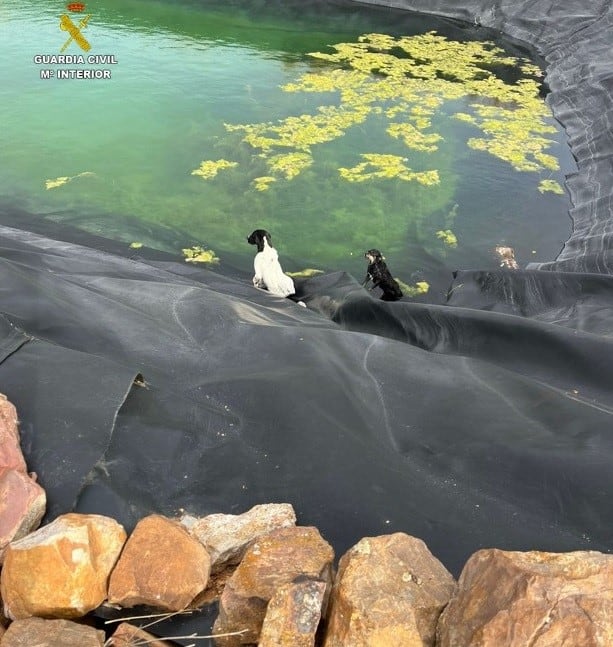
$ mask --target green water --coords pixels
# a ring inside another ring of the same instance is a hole
[[[345,7],[343,3],[171,2],[101,0],[87,5],[90,22],[82,32],[92,45],[89,54],[113,54],[118,65],[37,65],[32,59],[39,54],[58,54],[67,34],[59,29],[59,16],[67,11],[61,2],[5,0],[0,4],[0,200],[5,204],[17,204],[42,217],[65,221],[106,236],[181,253],[181,248],[199,243],[247,269],[254,252],[244,240],[254,227],[269,229],[288,269],[314,268],[347,270],[361,277],[364,249],[380,247],[405,281],[453,268],[497,265],[491,249],[500,242],[514,246],[520,263],[553,258],[569,234],[568,196],[537,192],[538,179],[551,178],[562,184],[573,163],[560,130],[553,137],[558,143],[548,151],[559,158],[561,170],[540,174],[519,172],[488,154],[466,148],[470,127],[448,118],[447,106],[432,119],[445,144],[426,156],[411,155],[411,167],[417,170],[438,169],[442,182],[432,188],[396,179],[349,183],[339,177],[338,166],[354,166],[363,152],[408,155],[403,143],[385,136],[385,120],[376,114],[348,130],[345,136],[313,150],[313,165],[293,180],[275,183],[268,191],[258,191],[251,181],[267,173],[262,159],[235,133],[229,133],[223,124],[251,124],[314,112],[319,105],[338,103],[333,94],[287,93],[279,87],[322,65],[306,55],[313,51],[328,51],[331,44],[354,41],[363,33],[417,34],[433,29],[456,38],[485,37],[462,26],[387,11]],[[110,69],[111,80],[40,79],[41,69],[65,69]],[[203,160],[233,159],[240,164],[207,181],[191,174]],[[435,232],[450,228],[458,238],[458,248],[446,247]],[[53,189],[46,189],[46,181],[65,176],[75,178]],[[85,54],[72,42],[64,54]],[[462,111],[461,98],[452,110]]]

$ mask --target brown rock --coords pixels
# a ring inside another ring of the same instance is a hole
[[[67,620],[61,619],[47,620],[40,618],[30,618],[15,621],[11,624],[0,642],[0,647],[103,647],[105,639],[104,632],[91,627]]]
[[[181,522],[205,547],[211,558],[211,572],[217,572],[223,569],[227,564],[237,564],[242,558],[249,545],[259,537],[277,528],[295,526],[296,518],[293,507],[289,504],[264,504],[255,506],[241,515],[219,514],[209,515],[201,519],[197,519],[188,515],[182,517]]]
[[[190,603],[190,608],[199,608],[210,604],[219,600],[222,593],[228,580],[232,575],[236,567],[237,566],[232,566],[216,573],[212,573],[207,584],[207,588]]]
[[[179,611],[187,607],[194,598],[206,588],[210,572],[210,558],[204,547],[177,522],[159,515],[152,515],[140,520],[126,544],[125,548],[110,578],[108,597],[110,602],[126,607],[143,604],[171,611]]]
[[[314,527],[290,527],[278,529],[261,537],[248,548],[241,562],[227,583],[219,602],[219,615],[213,628],[216,634],[246,630],[242,635],[216,639],[216,644],[230,647],[257,642],[269,601],[279,587],[295,580],[301,576],[331,584],[332,572],[333,550]]]
[[[434,647],[436,627],[439,616],[455,589],[454,579],[439,561],[433,557],[423,541],[403,533],[363,539],[342,557],[330,601],[329,621],[324,642],[325,647],[426,647]]]
[[[10,622],[10,620],[5,616],[4,611],[4,606],[0,597],[0,637],[4,632],[4,631]]]
[[[320,622],[327,586],[326,582],[311,580],[305,580],[283,585],[277,590],[269,602],[259,639],[258,647],[314,647],[317,630]]]
[[[613,556],[591,551],[556,554],[541,552],[509,552],[493,549],[478,551],[467,561],[459,580],[459,589],[442,616],[437,632],[439,647],[593,647],[610,647],[613,643]]]
[[[21,450],[19,433],[17,424],[18,422],[17,413],[13,404],[9,402],[4,394],[0,394],[0,467],[14,469],[26,473],[26,464]]]
[[[4,564],[1,575],[1,593],[7,616],[13,619],[27,618],[31,616],[69,618],[82,616],[100,605],[106,596],[107,579],[125,541],[126,534],[122,526],[112,519],[98,515],[65,514],[59,517],[52,523],[9,545],[6,551]]]
[[[170,647],[171,643],[157,638],[157,637],[129,623],[123,622],[117,628],[113,635],[110,639],[107,647],[135,647],[138,645],[145,645],[148,647]]]
[[[0,468],[0,563],[3,558],[6,546],[12,541],[20,539],[38,527],[46,509],[46,492],[24,472],[13,469]]]

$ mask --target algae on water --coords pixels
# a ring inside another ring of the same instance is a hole
[[[213,265],[218,264],[220,260],[216,255],[214,251],[205,248],[201,246],[193,246],[189,248],[182,249],[185,262],[209,264]]]
[[[329,52],[311,53],[312,67],[295,81],[281,86],[284,93],[303,93],[312,107],[303,114],[292,114],[275,121],[225,125],[228,138],[219,138],[214,144],[226,159],[204,162],[192,173],[212,182],[206,207],[211,239],[221,232],[243,236],[254,214],[260,214],[260,226],[266,226],[283,240],[290,240],[292,255],[327,265],[360,250],[370,241],[390,253],[403,250],[409,221],[417,221],[428,239],[439,238],[438,255],[457,246],[457,239],[449,225],[426,224],[433,215],[456,209],[454,197],[460,175],[458,150],[462,147],[492,155],[516,171],[536,174],[535,190],[557,192],[556,182],[542,177],[558,169],[557,159],[548,151],[555,142],[548,136],[556,132],[548,108],[539,94],[541,70],[524,59],[507,56],[502,49],[489,42],[457,42],[433,33],[398,38],[383,34],[365,34],[356,42],[335,44]],[[239,201],[243,211],[229,213],[221,195],[222,183],[230,205]],[[243,172],[218,178],[218,171],[238,166]],[[305,214],[318,221],[314,231],[304,229]],[[505,73],[516,80],[510,82],[501,77]],[[463,122],[458,130],[452,124]],[[372,133],[381,133],[374,141]]]
[[[313,149],[343,136],[351,128],[363,123],[371,114],[383,115],[389,122],[386,132],[390,137],[401,140],[410,151],[427,154],[438,150],[444,140],[441,134],[433,130],[432,119],[444,102],[468,98],[472,113],[456,112],[453,117],[475,127],[481,134],[468,139],[467,146],[496,156],[519,171],[558,170],[557,158],[545,152],[554,142],[545,136],[557,130],[546,122],[549,112],[539,93],[539,68],[524,60],[508,56],[499,48],[488,42],[456,42],[431,32],[423,35],[396,38],[382,34],[366,34],[354,43],[341,43],[333,46],[334,53],[312,53],[311,57],[327,63],[282,88],[287,92],[336,93],[340,104],[320,106],[314,113],[287,117],[279,121],[253,124],[226,124],[228,132],[242,132],[242,141],[250,146],[267,163],[269,175],[256,178],[256,188],[261,191],[269,188],[274,180],[295,178],[313,163]],[[371,159],[381,153],[366,152],[361,155],[368,160],[350,169],[339,167],[341,177],[349,181],[392,178],[435,184],[436,169],[427,171],[428,175],[404,171],[395,160],[379,160],[377,169],[373,172]],[[496,74],[496,67],[517,68],[526,76],[513,83],[507,83]],[[200,169],[192,172],[206,178],[216,175],[208,170],[203,161]]]

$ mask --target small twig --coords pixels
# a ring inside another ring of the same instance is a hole
[[[180,611],[174,612],[163,615],[155,620],[151,622],[147,623],[140,627],[141,629],[145,629],[150,627],[158,623],[163,622],[167,619],[169,619],[178,615],[184,614],[188,614],[192,613],[192,610],[182,610]]]
[[[239,631],[207,635],[201,635],[193,634],[182,636],[162,636],[149,639],[143,639],[136,637],[137,642],[133,642],[133,638],[130,638],[130,647],[138,647],[154,643],[158,641],[192,639],[201,640],[220,637],[224,637],[239,636],[249,631],[247,628]],[[104,644],[105,647],[110,646],[113,639],[112,635]],[[190,644],[186,647],[196,647],[195,643]]]
[[[179,614],[190,614],[194,612],[190,608],[185,610],[174,612],[168,612],[156,614],[151,614],[135,616],[118,618],[107,620],[106,619],[105,624],[109,624],[122,622],[127,621],[143,619],[159,618],[170,617]]]

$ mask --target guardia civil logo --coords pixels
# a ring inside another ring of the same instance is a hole
[[[90,52],[92,47],[88,39],[83,32],[87,29],[91,15],[85,13],[85,4],[81,2],[70,2],[66,7],[67,12],[60,16],[59,28],[69,36],[61,46],[59,54],[37,54],[32,58],[36,65],[62,66],[57,68],[40,68],[40,78],[45,80],[54,79],[60,80],[73,79],[111,79],[112,75],[111,69],[89,68],[79,67],[86,65],[118,65],[114,54],[90,54],[86,56],[83,52]],[[71,69],[66,66],[79,66]],[[68,14],[76,14],[72,17]],[[70,51],[64,54],[66,50]]]
[[[73,42],[82,50],[87,52],[91,49],[91,45],[82,33],[87,26],[90,18],[89,14],[84,16],[76,25],[68,14],[63,14],[60,19],[60,29],[68,33],[69,37],[64,43],[60,50],[63,53]],[[85,4],[77,2],[73,3],[69,3],[66,7],[69,12],[80,14],[85,11]]]

